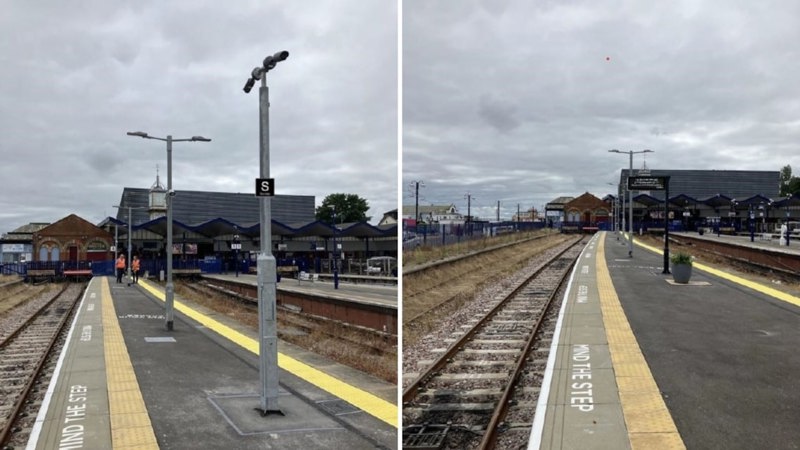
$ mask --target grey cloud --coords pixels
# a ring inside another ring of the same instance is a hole
[[[486,95],[480,97],[478,108],[478,113],[480,117],[497,130],[503,132],[507,132],[516,128],[520,125],[520,121],[516,116],[518,108],[511,103],[492,98]]]

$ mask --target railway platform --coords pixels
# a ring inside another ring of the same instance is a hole
[[[670,235],[674,237],[688,237],[694,239],[723,243],[725,244],[783,253],[796,256],[800,256],[800,240],[792,234],[788,246],[780,245],[780,240],[770,233],[770,239],[764,239],[762,233],[756,233],[752,243],[749,236],[706,233],[702,235],[696,232],[671,232]]]
[[[633,258],[628,257],[627,242],[603,231],[595,236],[577,262],[558,321],[528,449],[707,449],[800,448],[800,376],[800,359],[794,356],[800,343],[800,298],[696,262],[690,284],[674,284],[670,275],[662,274],[663,258],[658,249],[637,244]]]
[[[398,290],[396,285],[340,283],[338,289],[334,288],[333,282],[325,280],[310,281],[288,278],[283,278],[276,285],[276,291],[290,292],[325,296],[329,298],[376,305],[397,307],[397,296]],[[237,277],[230,274],[204,274],[203,279],[214,279],[257,286],[257,277],[253,275],[241,275]]]
[[[166,449],[280,448],[295,449],[318,448],[397,448],[397,424],[396,387],[282,342],[278,344],[279,383],[278,406],[282,413],[261,417],[258,344],[257,333],[243,329],[222,315],[175,300],[175,330],[166,332],[162,291],[158,285],[141,280],[139,285],[116,284],[112,278],[96,277],[89,284],[63,350],[27,447],[31,449],[161,448]]]

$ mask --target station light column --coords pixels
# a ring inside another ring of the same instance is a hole
[[[633,220],[633,213],[632,190],[628,189],[629,218],[629,257],[633,257],[633,243],[634,239]],[[629,155],[629,169],[628,178],[633,177],[633,154],[644,153],[652,153],[652,150],[647,149],[640,151],[622,151],[615,149],[613,149],[608,152],[627,154]]]
[[[263,417],[269,414],[283,414],[278,407],[278,391],[279,387],[277,353],[276,292],[276,261],[271,249],[272,242],[271,233],[271,196],[260,196],[260,232],[261,248],[257,258],[259,321],[259,348],[261,393],[260,398],[260,411]],[[244,93],[249,93],[257,80],[261,81],[259,92],[259,126],[260,179],[269,179],[270,168],[269,123],[269,99],[266,74],[289,56],[289,51],[280,51],[264,59],[262,65],[253,69],[243,89]]]
[[[148,133],[138,131],[136,132],[127,132],[127,135],[162,141],[167,142],[167,165],[168,179],[166,203],[167,207],[167,224],[166,273],[167,277],[165,291],[165,326],[168,331],[174,330],[174,285],[172,280],[173,232],[173,212],[172,203],[175,193],[172,188],[172,143],[185,141],[190,142],[209,142],[212,140],[201,136],[194,136],[190,138],[180,139],[173,139],[171,135],[163,138],[148,135]]]

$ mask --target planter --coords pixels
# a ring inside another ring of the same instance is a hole
[[[692,272],[692,265],[688,264],[673,264],[672,269],[673,280],[677,283],[687,284],[690,280]]]

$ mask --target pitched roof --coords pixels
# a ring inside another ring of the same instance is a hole
[[[448,205],[419,205],[418,210],[420,215],[427,214],[434,214],[439,215],[450,214],[450,209],[455,207],[452,203]],[[403,215],[412,215],[415,213],[416,205],[403,205]],[[458,214],[457,210],[454,214]]]
[[[670,196],[684,194],[695,199],[707,199],[721,194],[730,199],[744,199],[759,195],[774,199],[778,197],[780,182],[780,171],[713,170],[650,170],[649,176],[656,177],[670,176],[669,186]],[[630,169],[622,169],[620,173],[620,183],[624,186]],[[663,201],[666,191],[651,191],[650,195]],[[633,170],[633,176],[637,176],[638,170]]]
[[[242,224],[252,224],[260,221],[260,199],[253,194],[177,190],[173,200],[173,219],[188,224],[196,224],[219,218],[224,218],[231,222]],[[277,195],[271,198],[272,219],[285,223],[300,222],[309,222],[315,220],[315,197],[304,195]],[[123,191],[116,218],[128,223],[128,207],[144,209],[131,209],[131,222],[135,225],[150,221],[149,213],[146,208],[149,206],[149,189],[125,187]]]

